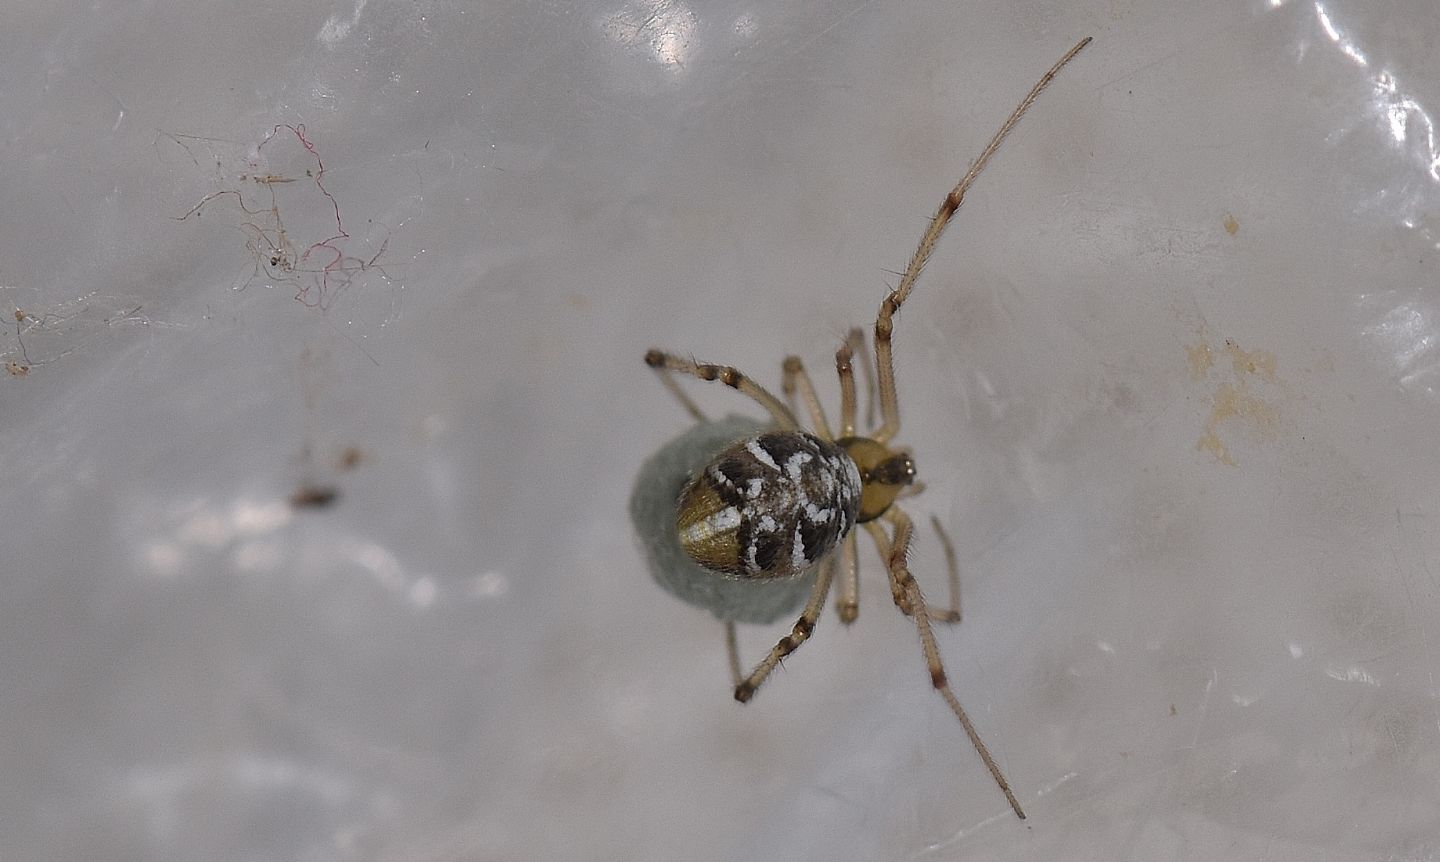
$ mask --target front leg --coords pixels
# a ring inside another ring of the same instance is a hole
[[[952,710],[975,749],[1018,818],[1025,819],[1025,815],[1008,782],[950,687],[931,624],[931,617],[918,585],[905,564],[906,551],[911,532],[909,518],[896,510],[891,510],[896,512],[896,533],[887,562],[895,602],[902,612],[914,620],[932,685]]]
[[[799,425],[792,413],[779,399],[734,367],[700,363],[652,348],[645,354],[645,361],[650,367],[686,373],[706,381],[718,380],[753,399],[768,411],[782,430],[799,430]]]

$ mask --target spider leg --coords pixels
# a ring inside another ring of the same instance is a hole
[[[892,541],[885,533],[878,521],[869,521],[862,525],[872,537],[882,561],[889,567],[893,551]],[[905,616],[911,616],[914,612],[909,603],[909,598],[903,588],[903,583],[895,578],[892,573],[889,579],[892,599]],[[904,550],[908,553],[908,540]],[[897,541],[899,537],[899,531],[897,527]]]
[[[831,434],[823,409],[812,382],[799,356],[792,355],[785,358],[783,366],[782,388],[787,397],[792,397],[797,391],[805,404],[817,436],[827,441],[835,439]]]
[[[706,381],[718,380],[748,396],[767,410],[782,429],[795,430],[800,427],[791,411],[775,396],[735,368],[730,366],[703,364],[652,348],[645,354],[645,361],[650,367],[664,371],[677,371],[689,374]],[[672,391],[679,390],[677,385]]]
[[[848,625],[858,618],[858,561],[856,533],[852,530],[845,538],[841,550],[841,562],[842,570],[836,609],[841,622]]]
[[[727,655],[733,686],[738,686],[742,680],[739,662],[736,626],[734,620],[726,620],[724,624]]]
[[[857,327],[851,329],[847,337],[835,354],[836,369],[840,385],[840,436],[845,439],[856,434],[856,390],[853,363],[857,345],[861,353],[861,362],[868,383],[870,379],[867,362],[863,359],[864,341],[863,331]],[[841,551],[842,567],[839,595],[836,602],[836,611],[842,623],[851,624],[858,616],[858,566],[857,541],[853,530],[844,539]]]
[[[790,634],[780,639],[770,652],[755,668],[747,678],[737,684],[734,693],[735,699],[742,703],[748,702],[760,686],[779,663],[809,638],[820,615],[835,572],[835,559],[833,554],[822,563],[809,598]]]
[[[853,335],[858,329],[851,332],[852,337],[847,339],[836,352],[835,357],[836,369],[840,384],[840,438],[856,436],[856,391],[853,366]]]
[[[855,326],[845,337],[845,341],[835,353],[835,371],[840,374],[841,398],[841,411],[845,409],[845,399],[850,399],[850,431],[841,433],[842,437],[855,435],[855,384],[854,357],[860,357],[860,375],[865,381],[865,427],[874,427],[876,423],[876,371],[865,356],[865,331]],[[846,386],[850,387],[850,394],[845,394]]]
[[[698,422],[702,423],[707,421],[706,417],[695,402],[687,395],[672,374],[671,369],[661,365],[652,365],[663,385],[680,403],[690,416]]]
[[[960,207],[968,190],[1009,133],[1039,95],[1065,65],[1092,40],[1087,36],[1064,54],[1040,79],[1007,118],[960,181],[945,198],[922,236],[897,287],[889,293],[881,305],[875,325],[875,348],[881,410],[883,424],[872,437],[884,444],[899,431],[900,426],[891,341],[893,330],[893,317],[908,296],[951,218]]]
[[[947,562],[952,564],[950,568],[950,588],[951,606],[945,610],[932,609],[926,606],[925,612],[931,622],[951,624],[959,622],[959,591],[958,568],[953,565],[953,549],[947,552]],[[891,541],[876,520],[862,524],[870,534],[882,559],[889,559],[891,552]],[[909,599],[904,592],[901,584],[891,579],[892,599],[907,617],[913,614],[913,610],[909,604]],[[897,525],[898,519],[903,518],[909,523],[908,517],[898,511],[897,507],[892,507],[883,517],[893,525]],[[942,535],[942,545],[949,549],[949,537]]]
[[[950,603],[949,611],[941,612],[932,612],[931,616],[933,620],[946,623],[961,623],[962,615],[959,572],[957,558],[951,539],[943,528],[939,519],[932,515],[930,520],[942,546],[946,562],[948,576]]]
[[[886,517],[894,526],[893,540],[886,540],[879,526],[870,531],[887,566],[897,607],[915,622],[933,687],[937,690],[953,712],[1009,804],[1020,819],[1025,819],[1025,815],[1002,772],[978,734],[970,719],[950,687],[931,624],[929,613],[918,585],[906,566],[906,557],[913,528],[911,520],[897,508],[892,508]]]

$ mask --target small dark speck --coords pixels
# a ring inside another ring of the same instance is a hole
[[[339,490],[332,486],[302,485],[289,499],[290,504],[297,509],[311,508],[316,509],[328,508],[335,503],[339,496]]]

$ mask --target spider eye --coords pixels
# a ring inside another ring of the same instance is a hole
[[[869,476],[871,481],[886,485],[903,486],[912,484],[915,478],[916,470],[914,463],[910,456],[902,453],[886,459],[874,467]]]

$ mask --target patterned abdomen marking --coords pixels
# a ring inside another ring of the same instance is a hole
[[[826,555],[854,526],[861,494],[861,479],[855,463],[841,448],[802,431],[769,432],[741,441],[722,451],[691,480],[682,492],[676,526],[682,547],[699,565],[727,576],[750,579],[796,577]]]

